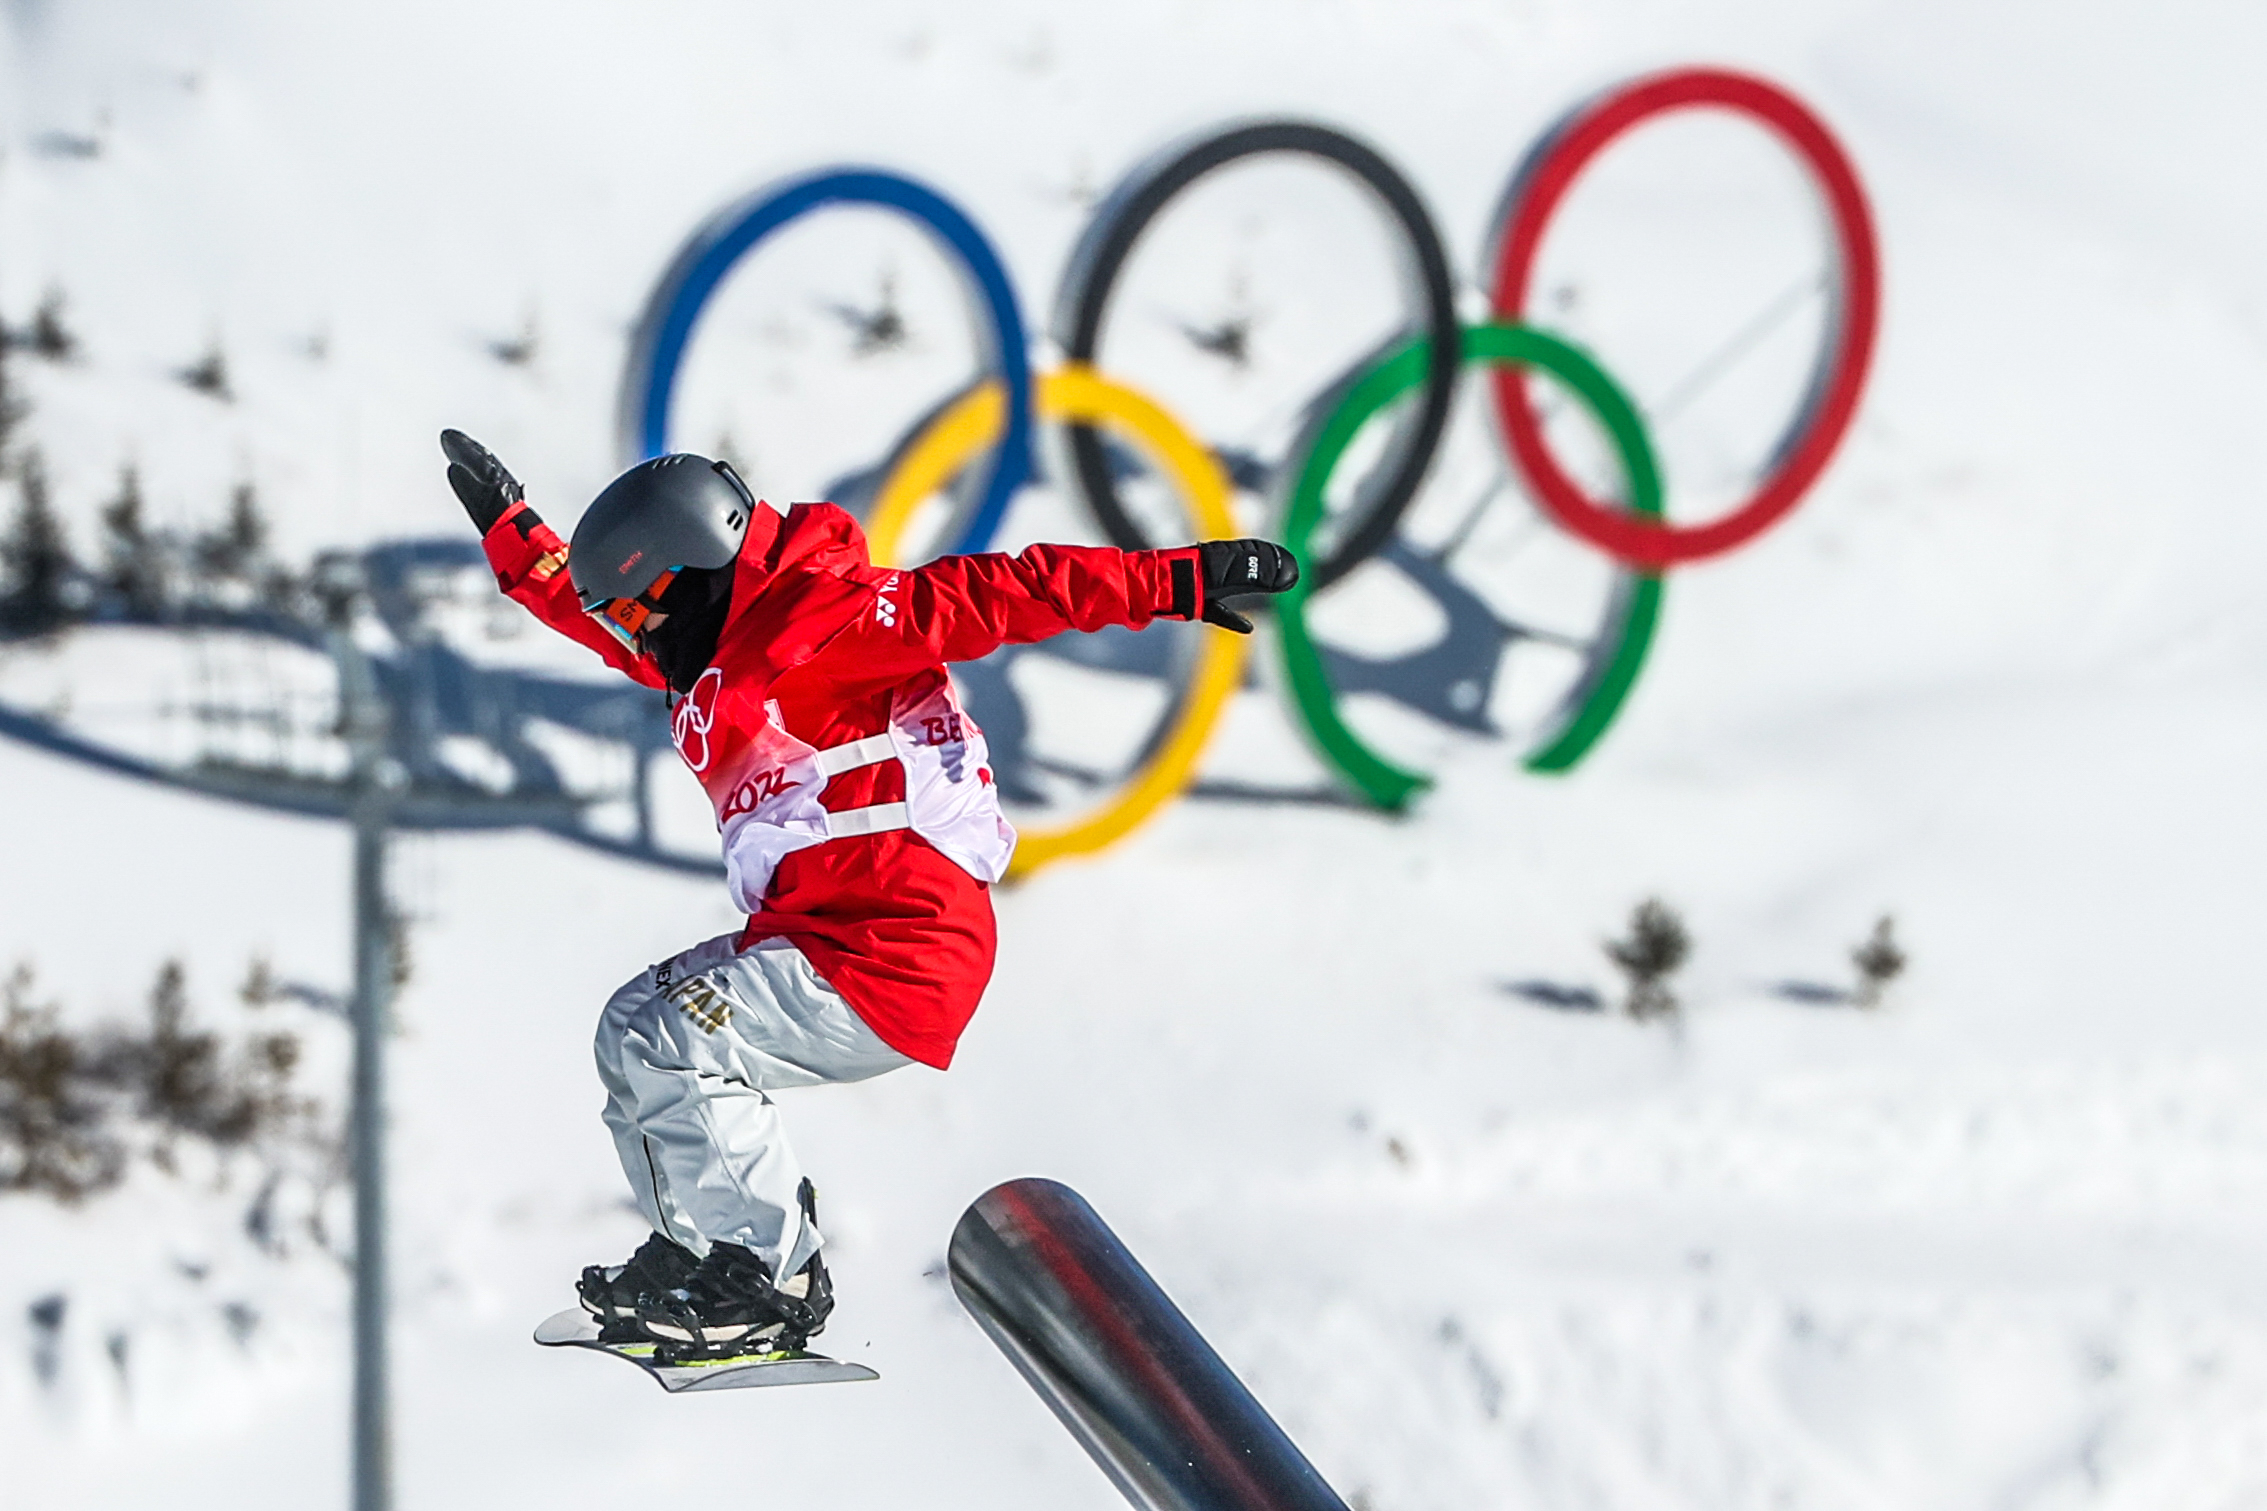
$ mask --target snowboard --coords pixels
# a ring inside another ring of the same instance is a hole
[[[879,1379],[878,1372],[863,1365],[800,1351],[667,1365],[654,1360],[654,1345],[647,1342],[617,1344],[599,1342],[597,1323],[587,1312],[578,1307],[562,1311],[545,1320],[535,1331],[534,1341],[543,1346],[581,1348],[621,1358],[640,1367],[670,1393]]]

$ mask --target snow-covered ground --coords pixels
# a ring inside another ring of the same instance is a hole
[[[2254,586],[2267,525],[2251,444],[2267,387],[2267,102],[2247,77],[2267,29],[2225,6],[1759,0],[1053,5],[185,7],[16,1],[0,31],[0,314],[14,327],[56,286],[84,349],[75,365],[10,364],[77,539],[131,460],[161,521],[210,521],[240,479],[259,484],[287,550],[461,528],[431,437],[453,423],[492,443],[541,499],[580,500],[608,476],[622,340],[654,273],[701,215],[775,172],[866,159],[928,176],[980,216],[1040,312],[1095,188],[1173,132],[1263,110],[1316,114],[1380,142],[1422,186],[1468,280],[1504,177],[1536,133],[1583,92],[1655,66],[1705,60],[1763,70],[1810,99],[1852,148],[1882,224],[1889,292],[1876,377],[1853,437],[1804,509],[1756,546],[1672,577],[1659,647],[1620,727],[1570,779],[1524,778],[1501,746],[1448,744],[1439,788],[1411,818],[1185,802],[1117,851],[1001,893],[1001,970],[954,1068],[791,1097],[797,1140],[824,1182],[843,1301],[828,1343],[881,1369],[877,1386],[669,1400],[624,1368],[527,1344],[578,1268],[634,1245],[585,1048],[597,1004],[632,969],[733,923],[721,891],[525,836],[403,841],[395,873],[417,923],[395,1073],[396,1453],[403,1507],[756,1495],[779,1504],[1110,1507],[1116,1496],[953,1303],[940,1263],[957,1212],[994,1181],[1039,1172],[1074,1184],[1110,1219],[1351,1503],[1375,1511],[1470,1507],[2249,1507],[2267,1494],[2267,1003],[2250,916],[2267,893],[2267,605]],[[196,1169],[135,1180],[76,1211],[0,1198],[0,1430],[8,1507],[300,1505],[345,1494],[345,1276],[312,1242],[272,1258],[240,1232],[249,1189]],[[335,828],[169,795],[0,746],[0,966],[26,959],[80,1018],[129,1014],[161,960],[179,954],[211,1020],[256,952],[290,978],[337,984],[346,948],[346,838]],[[1680,1029],[1538,1007],[1514,983],[1614,986],[1597,942],[1655,892],[1682,909],[1696,940]],[[1880,1013],[1799,1004],[1779,984],[1845,980],[1845,951],[1891,911],[1914,961]],[[845,399],[755,453],[808,451],[806,491],[897,433]],[[238,397],[225,407],[171,379],[217,343]],[[313,1083],[337,1086],[336,1028],[285,1005],[314,1046]],[[44,1384],[31,1302],[72,1298]],[[805,373],[845,373],[841,333],[812,322]],[[535,359],[509,366],[484,348],[533,328]],[[1673,361],[1597,338],[1609,366]]]

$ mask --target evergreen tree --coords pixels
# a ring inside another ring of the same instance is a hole
[[[4,569],[8,588],[0,601],[0,622],[20,633],[41,633],[58,626],[68,615],[65,587],[74,568],[61,522],[52,508],[42,460],[35,450],[27,454],[17,472],[19,507],[5,535],[0,537],[0,569]]]
[[[121,469],[119,493],[103,507],[100,517],[104,532],[104,586],[122,598],[129,614],[140,619],[156,618],[165,606],[166,588],[164,562],[158,543],[150,537],[142,517],[143,499],[137,469],[130,464]]]
[[[198,362],[187,368],[179,370],[175,375],[185,386],[225,403],[233,401],[234,396],[225,355],[217,341]]]
[[[269,532],[267,523],[260,509],[255,486],[248,481],[238,485],[232,495],[227,537],[239,560],[248,563],[265,551]]]
[[[1858,984],[1852,998],[1860,1008],[1878,1007],[1887,984],[1903,973],[1909,958],[1894,937],[1893,917],[1885,915],[1878,920],[1870,937],[1852,952],[1851,959],[1858,972]]]
[[[208,579],[253,582],[268,536],[268,525],[260,509],[255,485],[245,481],[233,491],[227,522],[219,529],[201,535],[195,545],[199,572]]]
[[[49,290],[36,312],[28,343],[32,350],[41,357],[56,361],[67,361],[76,354],[78,342],[63,321],[64,297],[60,289]]]
[[[1680,1004],[1667,985],[1667,978],[1682,966],[1690,951],[1690,935],[1678,914],[1657,898],[1648,898],[1633,911],[1628,938],[1605,943],[1605,953],[1626,976],[1630,985],[1624,1006],[1630,1017],[1642,1020],[1674,1014]]]
[[[9,358],[8,343],[0,340],[0,466],[4,464],[16,427],[29,415],[29,405],[18,397],[14,388],[8,364]]]

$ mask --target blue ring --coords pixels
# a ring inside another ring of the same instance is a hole
[[[925,229],[959,264],[972,305],[980,296],[992,326],[983,356],[986,368],[1003,380],[1007,393],[1007,425],[970,521],[954,550],[982,551],[995,532],[1012,497],[1032,475],[1033,387],[1026,331],[1007,272],[996,251],[968,216],[936,191],[899,174],[877,168],[837,168],[792,178],[756,191],[712,216],[689,238],[653,290],[632,339],[618,414],[619,445],[625,465],[668,452],[668,416],[677,376],[700,312],[734,264],[769,235],[811,211],[838,204],[874,205],[899,212]]]

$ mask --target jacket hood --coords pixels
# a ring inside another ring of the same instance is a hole
[[[731,603],[713,663],[737,681],[753,679],[766,686],[809,658],[867,609],[875,590],[856,577],[872,567],[866,539],[855,518],[830,502],[794,504],[784,516],[761,504],[751,521],[736,564]]]

